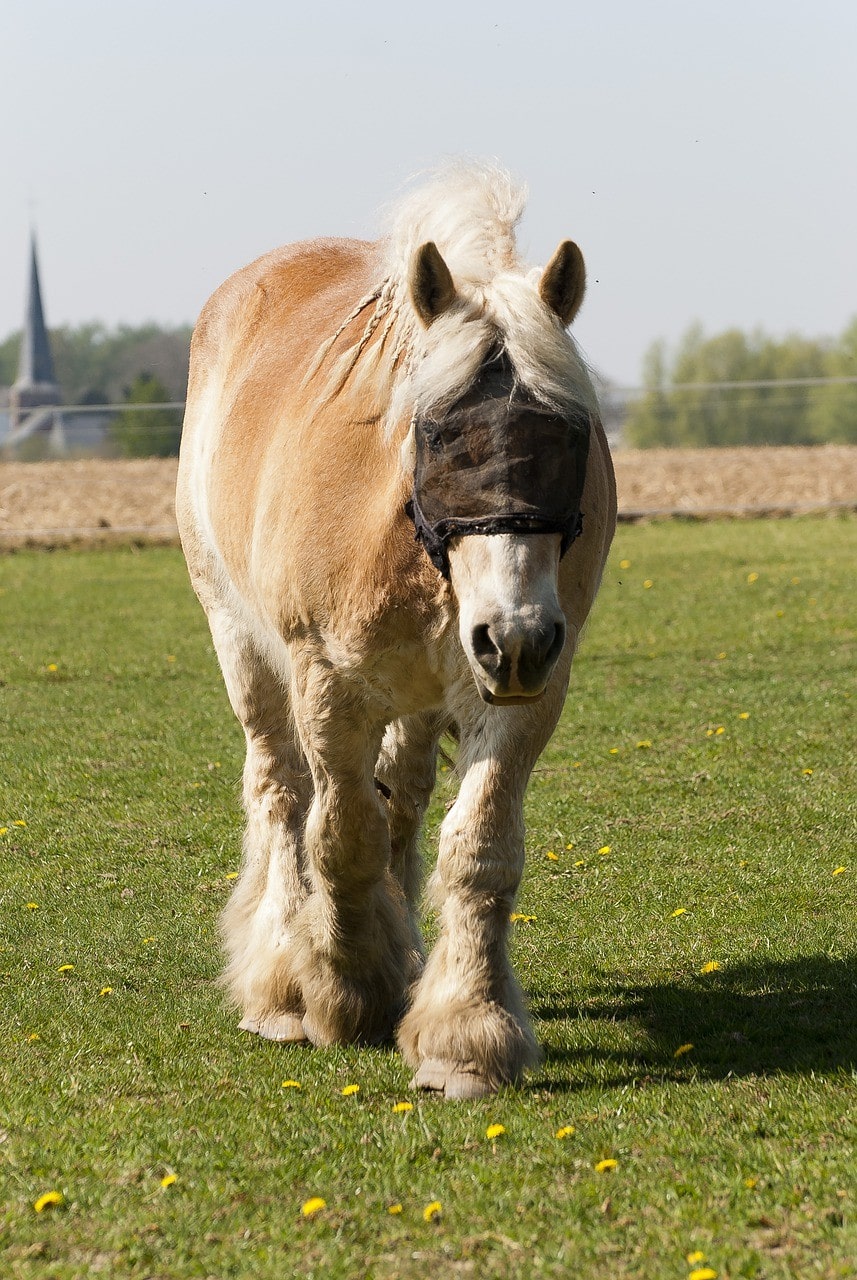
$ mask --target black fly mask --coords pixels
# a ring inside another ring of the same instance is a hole
[[[582,405],[574,414],[560,415],[539,403],[517,380],[510,358],[504,350],[488,360],[473,387],[438,420],[417,417],[414,422],[416,459],[413,496],[406,509],[428,555],[444,577],[449,577],[448,544],[454,537],[506,533],[560,533],[562,556],[583,528],[580,507],[589,447],[590,415]]]

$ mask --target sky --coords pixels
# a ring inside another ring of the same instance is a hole
[[[36,226],[48,324],[191,323],[207,297],[233,270],[278,244],[322,234],[375,237],[381,225],[378,214],[413,174],[458,155],[498,160],[529,187],[530,200],[518,240],[528,262],[545,263],[563,237],[578,241],[588,265],[588,295],[573,331],[592,366],[620,386],[640,384],[645,350],[658,338],[673,347],[694,320],[710,334],[732,327],[835,337],[857,313],[857,71],[857,7],[852,0],[664,0],[517,0],[294,2],[290,0],[109,0],[4,0],[0,110],[4,137],[0,199],[0,340],[22,325],[30,223]]]

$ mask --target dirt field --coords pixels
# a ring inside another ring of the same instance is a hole
[[[845,506],[857,510],[857,446],[825,446],[813,448],[617,451],[615,458],[621,515],[626,519],[655,514],[680,514],[702,517],[723,513],[783,515]],[[174,459],[122,461],[87,460],[45,463],[0,463],[0,547],[139,540],[171,542],[177,538],[173,507],[176,467]]]

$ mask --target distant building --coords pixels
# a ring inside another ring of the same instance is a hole
[[[17,377],[9,393],[9,433],[5,442],[7,449],[13,449],[24,441],[38,435],[49,441],[51,452],[63,453],[64,449],[64,426],[62,416],[57,410],[64,400],[57,380],[42,300],[35,239],[32,235],[30,269]]]

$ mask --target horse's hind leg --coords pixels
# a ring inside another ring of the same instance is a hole
[[[376,785],[384,797],[390,840],[391,870],[403,888],[408,906],[415,948],[421,951],[422,945],[418,919],[418,913],[422,884],[421,832],[424,813],[435,785],[439,738],[446,727],[447,717],[437,713],[413,714],[397,720],[387,726],[375,770]]]
[[[304,1005],[291,954],[291,922],[306,897],[303,875],[302,829],[312,790],[310,775],[294,732],[288,697],[281,679],[269,669],[253,641],[229,611],[219,607],[209,610],[209,623],[232,705],[244,728],[247,743],[242,795],[247,819],[241,872],[220,924],[229,961],[222,981],[243,1013],[241,1028],[275,1040],[305,1040],[302,1022]]]
[[[462,721],[458,768],[462,778],[458,798],[442,825],[437,868],[430,887],[440,907],[440,934],[397,1036],[404,1056],[415,1071],[413,1085],[445,1092],[448,1097],[474,1097],[493,1092],[502,1084],[516,1082],[525,1068],[538,1061],[539,1053],[524,1006],[523,996],[507,956],[508,927],[524,863],[523,797],[529,774],[558,717],[565,683],[560,680],[537,706],[508,708],[472,707]]]

